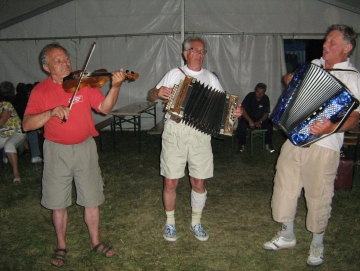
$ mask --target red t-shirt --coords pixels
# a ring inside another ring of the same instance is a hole
[[[99,88],[94,88],[84,87],[79,89],[73,103],[68,120],[64,123],[57,117],[53,117],[44,125],[44,137],[49,140],[58,143],[68,145],[81,143],[91,136],[97,136],[98,134],[95,128],[91,111],[91,107],[99,113],[98,107],[105,98]],[[36,87],[32,90],[24,115],[33,114],[38,114],[61,105],[68,106],[73,95],[74,94],[65,92],[61,85],[55,84],[49,76],[47,79],[36,85]]]

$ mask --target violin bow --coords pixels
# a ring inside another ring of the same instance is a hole
[[[91,48],[89,53],[85,62],[82,71],[81,69],[80,77],[75,90],[69,104],[68,108],[71,110],[73,104],[77,93],[80,85],[81,81],[83,78],[85,74],[86,69],[91,57],[96,45],[96,42],[94,42],[91,46]],[[64,118],[61,123],[66,122],[66,119]]]

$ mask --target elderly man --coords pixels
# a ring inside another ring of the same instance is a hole
[[[175,216],[176,189],[180,178],[184,177],[186,163],[188,165],[191,187],[192,220],[190,227],[198,240],[202,241],[206,241],[209,237],[208,233],[204,230],[201,224],[202,211],[205,205],[207,192],[205,186],[205,179],[213,177],[213,156],[211,146],[211,136],[205,134],[183,123],[172,121],[167,113],[162,140],[161,165],[161,174],[164,178],[163,200],[167,218],[163,235],[164,239],[168,241],[176,241]],[[172,87],[187,75],[195,78],[202,83],[220,91],[224,91],[217,77],[211,72],[202,68],[203,61],[207,52],[205,41],[199,37],[188,37],[183,44],[183,56],[186,61],[186,65],[180,68],[175,68],[169,71],[160,81],[156,86],[149,91],[148,96],[148,100],[153,101],[157,99],[166,99],[171,96]],[[242,111],[239,104],[234,113],[236,119],[241,115]]]
[[[352,112],[338,132],[328,136],[314,143],[307,148],[296,147],[288,140],[283,144],[277,163],[277,171],[275,176],[273,194],[271,203],[273,219],[282,224],[281,230],[269,241],[262,245],[266,251],[273,251],[285,248],[290,248],[296,246],[296,240],[294,232],[294,223],[297,205],[297,201],[302,189],[304,188],[307,207],[306,227],[313,235],[307,262],[308,266],[315,267],[323,264],[324,247],[323,243],[324,235],[330,217],[335,178],[339,163],[340,153],[345,131],[352,129],[357,125],[359,118],[359,108]],[[348,87],[359,100],[360,97],[360,76],[358,72],[350,62],[349,57],[355,48],[356,44],[356,33],[351,27],[344,25],[333,25],[328,28],[323,46],[323,51],[321,59],[313,60],[313,63],[324,68]],[[338,125],[323,117],[322,121],[314,121],[309,133],[317,135],[329,134]],[[288,84],[292,77],[292,73],[284,76],[284,81]]]
[[[77,204],[84,206],[84,219],[87,226],[90,238],[90,245],[92,249],[106,257],[111,257],[116,253],[112,247],[100,241],[99,234],[99,223],[100,217],[99,206],[104,202],[103,187],[103,182],[98,162],[98,155],[93,136],[99,135],[94,126],[91,110],[93,109],[104,114],[108,114],[116,103],[122,82],[126,79],[122,69],[112,73],[112,81],[111,88],[106,97],[101,92],[98,88],[83,87],[77,93],[75,98],[72,93],[65,92],[62,86],[64,78],[70,74],[72,70],[71,64],[67,50],[57,43],[52,43],[44,47],[40,55],[41,66],[50,76],[35,87],[31,93],[23,121],[23,127],[25,131],[34,130],[44,126],[44,165],[42,181],[42,197],[41,204],[46,208],[52,210],[52,218],[57,238],[57,246],[51,260],[52,265],[59,267],[65,265],[66,247],[66,230],[68,218],[67,207],[71,206],[71,191],[73,179],[77,189]],[[74,97],[74,101],[70,115],[69,101]]]

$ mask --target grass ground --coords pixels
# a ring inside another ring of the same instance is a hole
[[[159,140],[156,144],[156,153],[151,152],[150,139],[144,132],[143,137],[143,152],[139,155],[136,140],[131,132],[125,132],[123,137],[117,136],[117,150],[113,153],[110,134],[103,132],[103,151],[100,155],[100,164],[105,182],[105,202],[101,207],[101,218],[100,225],[101,239],[115,247],[117,253],[112,259],[107,259],[91,251],[87,230],[83,218],[83,208],[74,203],[69,209],[69,221],[67,231],[68,252],[66,265],[60,270],[242,270],[307,270],[306,261],[312,234],[305,229],[306,204],[302,196],[299,200],[295,229],[298,243],[296,248],[274,252],[266,252],[260,246],[279,230],[279,225],[272,220],[270,206],[274,168],[278,154],[264,153],[257,147],[255,155],[250,156],[249,152],[242,154],[231,154],[231,140],[212,140],[214,156],[215,176],[207,181],[208,199],[203,214],[202,224],[211,236],[207,242],[199,242],[188,228],[191,220],[190,190],[188,175],[179,182],[176,212],[176,226],[179,240],[173,243],[164,241],[162,234],[165,218],[162,202],[162,178],[159,174]],[[20,156],[20,166],[22,177],[22,185],[16,186],[12,185],[11,169],[9,165],[2,165],[0,176],[0,270],[57,270],[50,265],[50,256],[57,243],[51,220],[51,212],[40,205],[42,164],[31,164],[29,156]],[[317,270],[360,270],[360,249],[358,245],[360,234],[359,208],[360,183],[355,183],[352,191],[337,190],[334,194],[332,216],[325,237],[325,263]],[[277,132],[274,137],[274,146],[278,152],[285,138]]]

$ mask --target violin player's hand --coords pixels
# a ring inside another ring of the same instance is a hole
[[[126,78],[124,72],[123,68],[122,68],[118,71],[116,71],[111,73],[112,75],[112,87],[119,88],[120,88],[121,85],[125,79]]]
[[[52,109],[51,112],[52,117],[57,117],[62,120],[67,120],[69,116],[70,112],[70,109],[68,107],[64,106],[59,106]]]

